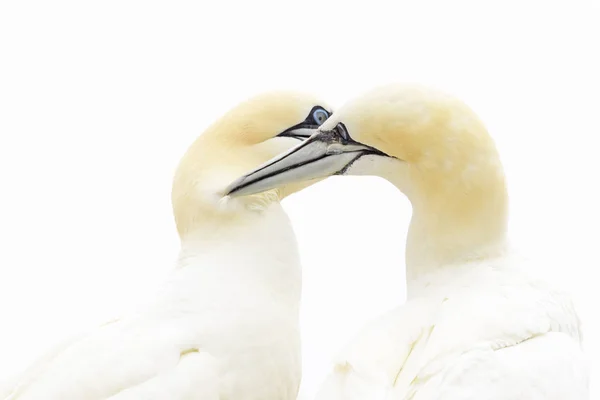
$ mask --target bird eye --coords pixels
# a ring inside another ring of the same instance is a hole
[[[316,123],[316,124],[320,125],[324,123],[329,117],[329,113],[323,109],[318,108],[320,109],[317,109],[313,112],[312,117]]]
[[[345,141],[349,141],[350,139],[350,137],[346,128],[344,124],[343,123],[339,123],[335,128],[336,133]]]

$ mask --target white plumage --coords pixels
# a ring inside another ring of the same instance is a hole
[[[320,390],[317,399],[438,399],[532,400],[587,399],[588,377],[587,363],[580,348],[581,336],[580,325],[569,296],[523,273],[523,261],[510,256],[500,256],[494,259],[469,263],[411,282],[415,295],[403,306],[381,317],[364,328],[354,341],[339,354],[335,368]]]
[[[296,398],[301,376],[299,325],[299,306],[301,287],[301,271],[295,237],[289,220],[279,203],[280,198],[296,190],[292,188],[243,199],[222,199],[225,186],[243,170],[257,166],[295,143],[305,135],[311,110],[318,103],[306,95],[291,93],[268,93],[244,102],[213,124],[190,148],[184,157],[176,174],[173,187],[173,205],[178,231],[181,238],[181,252],[175,269],[156,297],[136,311],[63,343],[35,363],[20,377],[4,400],[195,400],[291,400]],[[299,132],[287,129],[302,124]],[[278,137],[283,130],[293,137]]]
[[[251,215],[232,231],[222,233],[208,246],[186,242],[176,269],[158,297],[138,312],[109,323],[58,348],[27,371],[9,399],[67,400],[72,399],[209,399],[232,398],[263,399],[295,398],[300,376],[298,309],[301,276],[294,237],[287,218],[278,204],[274,204],[257,216]],[[288,288],[286,293],[275,291],[280,285]]]

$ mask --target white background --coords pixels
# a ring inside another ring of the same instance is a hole
[[[4,1],[0,5],[0,379],[16,373],[52,344],[74,332],[113,317],[152,291],[173,265],[178,251],[178,240],[171,215],[170,188],[172,174],[184,150],[206,126],[241,99],[270,88],[288,88],[316,92],[334,106],[374,85],[396,81],[414,81],[438,86],[459,95],[478,112],[497,141],[510,180],[512,241],[526,254],[540,259],[540,271],[572,290],[586,330],[586,348],[592,360],[600,360],[600,323],[596,305],[599,301],[600,177],[600,12],[597,4],[581,1],[416,2],[364,2],[359,7],[346,1],[246,2],[104,1]],[[406,199],[389,184],[376,178],[331,178],[283,202],[296,227],[304,263],[303,331],[305,362],[304,394],[309,398],[329,367],[329,359],[366,320],[403,302],[403,247],[411,209]],[[600,369],[595,369],[593,398],[599,398]]]

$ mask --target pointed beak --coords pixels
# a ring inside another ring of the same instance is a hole
[[[374,148],[343,138],[335,129],[331,131],[319,131],[304,142],[234,181],[226,190],[226,194],[232,197],[250,195],[276,188],[292,183],[327,177],[333,175],[343,174],[349,166],[361,157],[368,154],[374,154],[386,156],[386,154]]]
[[[306,127],[301,127],[293,129],[287,130],[276,136],[281,137],[288,137],[296,139],[303,141],[307,139],[316,132],[316,127],[312,128]]]

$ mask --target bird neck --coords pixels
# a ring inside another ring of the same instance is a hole
[[[290,221],[279,203],[276,202],[259,211],[244,208],[225,217],[214,217],[205,219],[203,224],[197,224],[194,230],[187,232],[181,239],[181,248],[175,274],[179,292],[184,291],[181,287],[189,287],[189,296],[196,298],[204,296],[202,292],[211,294],[210,302],[222,300],[227,303],[239,301],[248,304],[274,302],[297,308],[300,299],[301,283],[301,270],[296,240]]]
[[[413,206],[413,213],[408,234],[406,248],[406,272],[410,293],[410,282],[418,280],[437,271],[449,268],[453,265],[495,257],[505,252],[508,214],[508,199],[504,175],[501,169],[490,167],[488,172],[482,165],[475,177],[462,173],[455,177],[449,176],[433,179],[421,176],[418,184],[415,184],[407,194]]]

